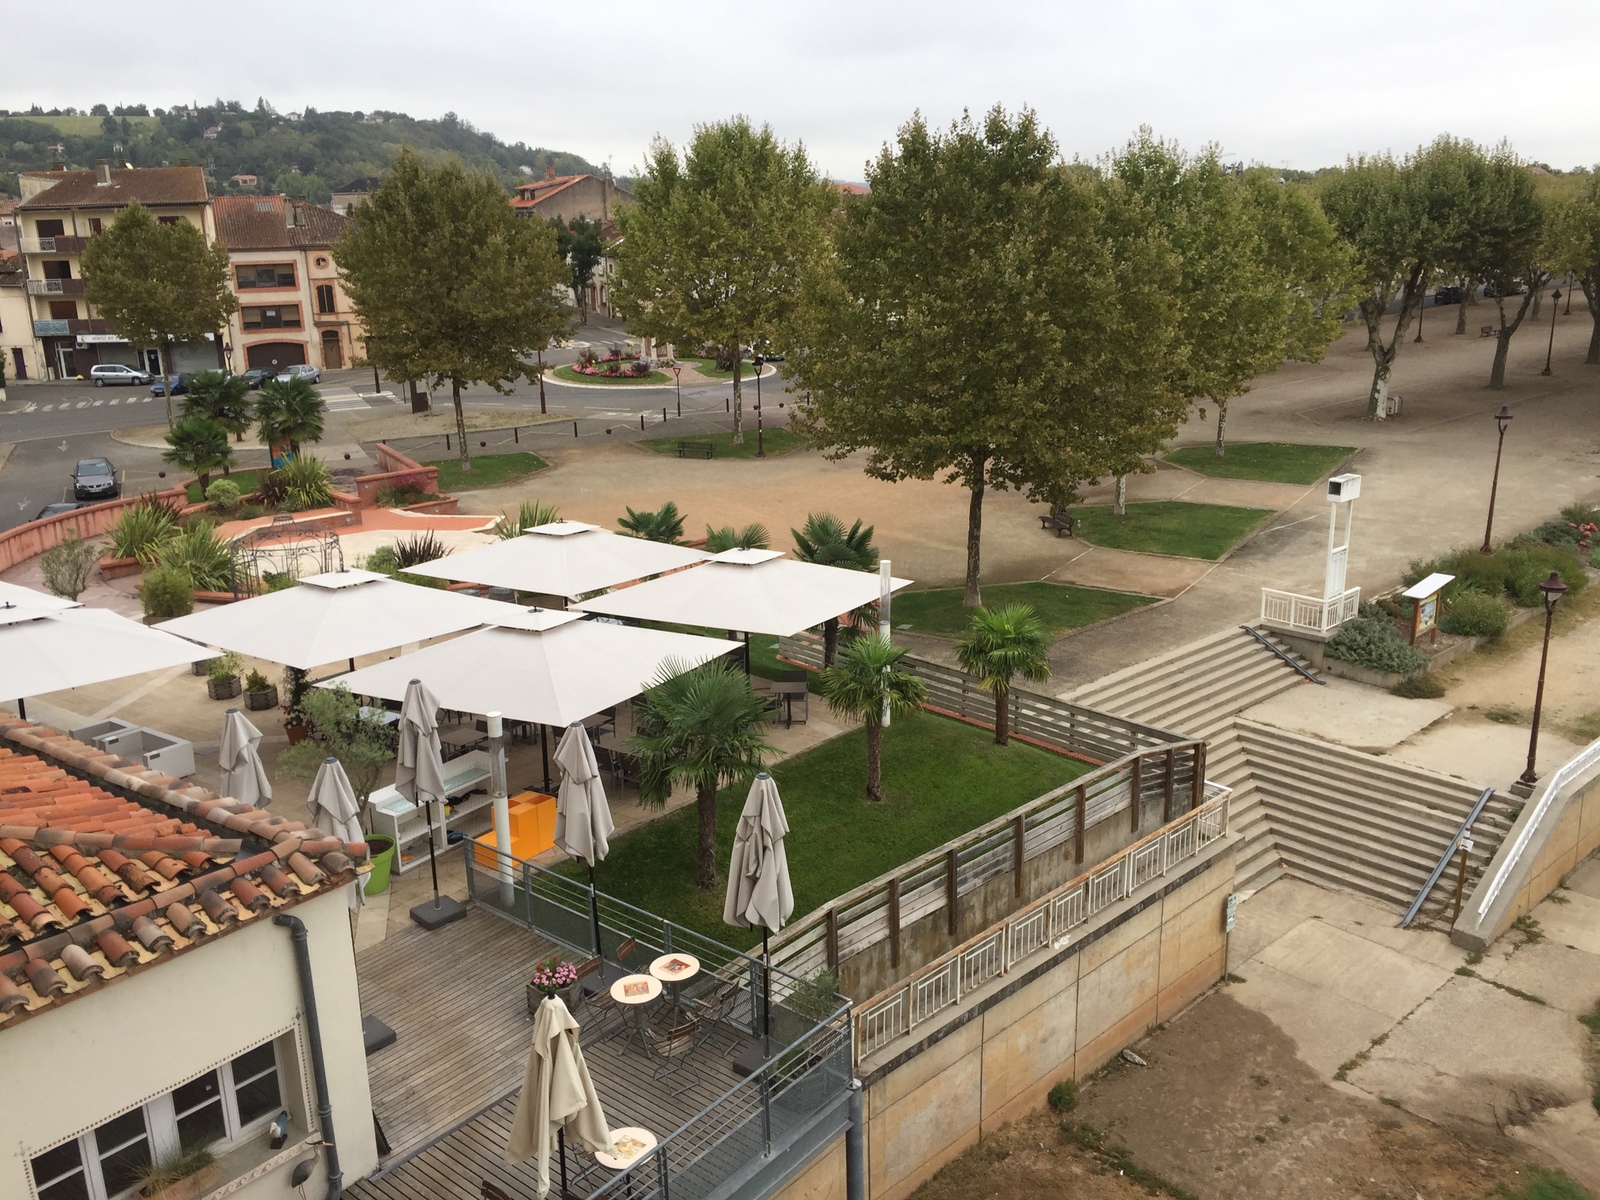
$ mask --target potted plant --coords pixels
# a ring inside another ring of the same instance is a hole
[[[535,965],[533,974],[527,985],[526,992],[527,1005],[530,1015],[535,1015],[540,1004],[546,999],[557,995],[578,981],[576,966],[553,955]]]
[[[156,566],[145,570],[139,587],[145,623],[151,624],[189,614],[193,609],[193,579],[184,568],[173,566]]]
[[[240,657],[237,653],[230,651],[209,661],[207,667],[207,688],[209,697],[214,700],[224,700],[238,697],[241,692],[241,682],[239,673],[242,665]]]
[[[244,693],[247,709],[251,711],[263,711],[278,707],[278,692],[276,686],[267,679],[260,671],[252,669],[246,676],[244,682]]]
[[[306,738],[309,732],[309,727],[302,709],[302,703],[310,687],[305,670],[293,667],[286,667],[283,684],[285,695],[280,704],[285,716],[284,730],[291,746],[297,744]]]
[[[160,1163],[152,1161],[140,1169],[136,1176],[136,1195],[143,1200],[193,1200],[214,1190],[221,1181],[221,1172],[209,1147],[199,1146],[182,1152],[177,1156]]]

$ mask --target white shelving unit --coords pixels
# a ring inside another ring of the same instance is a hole
[[[489,781],[489,760],[487,751],[473,750],[443,764],[447,798],[451,800],[448,813],[434,812],[435,850],[443,854],[447,847],[447,832],[458,831],[469,835],[480,831],[485,819],[478,814],[490,805],[491,799],[486,786]],[[393,869],[401,873],[421,864],[423,856],[415,855],[409,863],[403,861],[403,852],[427,840],[428,818],[422,805],[415,805],[391,785],[371,793],[369,803],[372,833],[392,837],[397,850]]]

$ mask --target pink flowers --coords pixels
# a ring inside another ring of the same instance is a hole
[[[531,980],[532,986],[549,994],[553,993],[574,983],[577,978],[577,970],[573,964],[553,956],[536,964]]]

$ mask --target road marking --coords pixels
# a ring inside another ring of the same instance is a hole
[[[121,403],[121,397],[117,398],[113,398],[108,402],[112,405],[117,405]]]
[[[40,411],[49,412],[53,409],[54,405],[44,405]]]
[[[81,401],[76,404],[75,408],[80,409],[90,406],[90,401]]]
[[[104,404],[104,400],[97,399],[91,402],[91,406],[96,407],[102,406]]]

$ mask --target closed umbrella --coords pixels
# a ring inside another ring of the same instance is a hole
[[[235,706],[226,710],[219,750],[221,794],[253,807],[264,807],[272,799],[272,789],[257,749],[263,735]]]
[[[595,953],[602,958],[600,977],[604,979],[604,964],[593,865],[606,857],[610,835],[614,827],[592,744],[582,722],[572,722],[557,747],[556,760],[563,774],[558,793],[555,843],[571,857],[585,861],[588,867],[590,912]]]
[[[312,823],[318,830],[343,842],[362,842],[365,836],[359,820],[359,806],[345,771],[336,756],[329,756],[324,759],[313,781],[307,800]],[[348,901],[353,911],[360,902],[361,889],[352,889]]]
[[[768,944],[769,932],[779,930],[793,912],[794,902],[783,841],[789,828],[777,787],[770,775],[763,771],[756,776],[739,819],[731,853],[723,919],[728,924],[743,927],[758,925],[762,927],[764,1036],[770,1039],[770,997],[771,983]]]
[[[407,687],[397,727],[398,737],[395,789],[415,805],[424,804],[428,822],[428,842],[434,897],[432,901],[413,907],[411,918],[426,929],[434,929],[465,916],[465,908],[452,898],[439,896],[433,810],[446,799],[441,749],[437,723],[438,702],[419,679],[412,679]]]
[[[551,996],[541,1004],[535,1018],[530,1056],[506,1146],[505,1159],[513,1165],[534,1157],[537,1169],[538,1195],[543,1198],[550,1190],[549,1160],[553,1135],[564,1148],[564,1135],[569,1129],[590,1152],[611,1152],[613,1141],[579,1044],[579,1026],[560,998]]]

